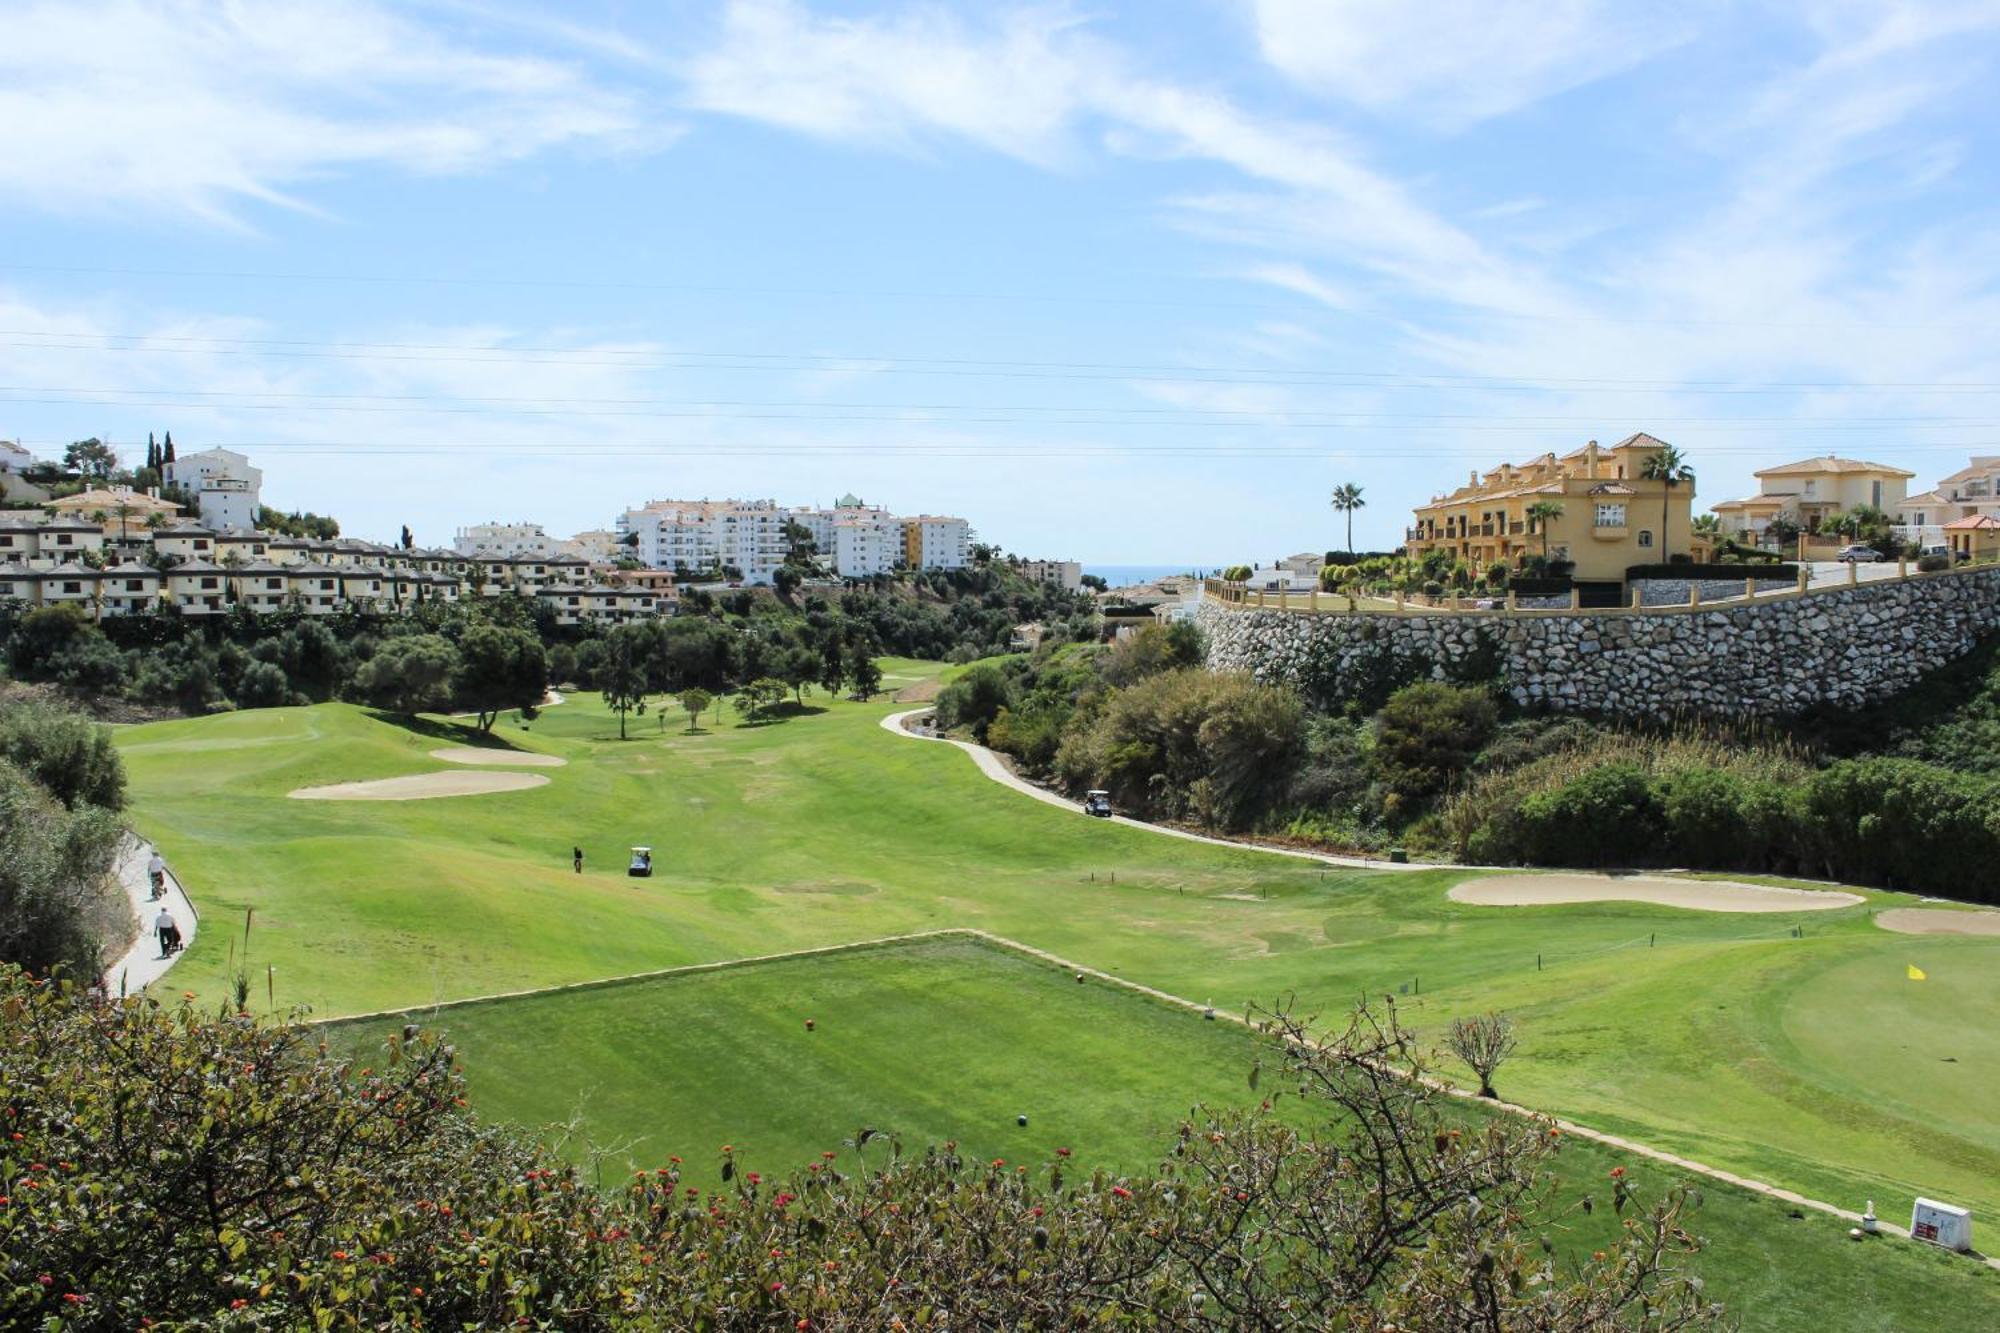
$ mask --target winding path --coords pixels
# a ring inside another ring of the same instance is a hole
[[[136,994],[165,974],[181,955],[161,956],[153,923],[164,908],[179,927],[184,947],[192,944],[198,927],[198,914],[171,866],[167,867],[165,896],[154,901],[146,870],[155,846],[128,832],[113,869],[132,906],[139,932],[129,950],[107,968],[103,981],[108,995]]]
[[[1395,871],[1418,871],[1436,869],[1498,869],[1430,863],[1401,863],[1361,856],[1344,856],[1204,835],[1164,825],[1115,815],[1109,821],[1167,836],[1238,850],[1248,850],[1301,859],[1335,867]],[[969,755],[982,773],[1003,785],[1039,801],[1082,815],[1083,805],[1024,779],[1012,770],[998,753],[976,744],[912,729],[906,725],[908,720],[932,711],[928,708],[917,708],[884,716],[880,726],[903,737],[952,745]]]

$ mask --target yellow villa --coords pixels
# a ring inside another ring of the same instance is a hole
[[[1816,533],[1823,522],[1847,510],[1867,505],[1892,515],[1904,502],[1908,484],[1915,473],[1888,465],[1828,455],[1756,471],[1760,494],[1711,506],[1725,534],[1764,544],[1770,524],[1780,519],[1800,532]]]
[[[1465,486],[1415,509],[1415,525],[1407,532],[1406,551],[1414,558],[1441,549],[1479,569],[1501,560],[1516,565],[1522,557],[1544,553],[1544,526],[1529,514],[1539,502],[1560,506],[1560,512],[1546,520],[1546,550],[1551,560],[1572,562],[1572,577],[1582,583],[1623,581],[1627,568],[1691,552],[1692,481],[1672,485],[1643,476],[1649,461],[1668,445],[1649,434],[1639,433],[1605,449],[1594,441],[1560,458],[1550,452],[1521,464],[1504,463],[1482,474],[1474,472]]]

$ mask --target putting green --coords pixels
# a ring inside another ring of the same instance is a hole
[[[159,841],[201,905],[204,929],[170,983],[218,1000],[242,967],[256,996],[339,1015],[948,927],[976,927],[1225,1009],[1295,994],[1306,1008],[1342,1010],[1361,994],[1399,994],[1413,1026],[1434,1035],[1458,1015],[1498,1007],[1516,1016],[1522,1046],[1498,1079],[1504,1095],[1761,1179],[1895,1216],[1916,1189],[1994,1212],[2000,1195],[2000,1061],[1967,1059],[1949,1073],[1963,1109],[1941,1118],[1865,1074],[1869,1060],[1892,1061],[1903,1038],[1895,1024],[1858,1019],[1844,977],[1895,990],[1915,949],[1953,948],[1965,968],[1954,1021],[2000,1030],[2000,939],[1920,940],[1875,929],[1870,911],[1914,902],[1882,893],[1838,911],[1742,916],[1618,902],[1501,910],[1449,901],[1454,872],[1373,873],[1206,845],[1080,817],[999,788],[952,747],[909,743],[877,726],[898,704],[812,701],[821,711],[754,726],[730,718],[687,735],[685,715],[631,717],[627,742],[598,699],[586,695],[524,727],[507,717],[496,734],[523,749],[568,759],[541,788],[455,800],[358,804],[286,800],[293,788],[433,772],[429,749],[467,741],[462,727],[432,720],[413,730],[344,705],[245,712],[122,730],[137,828]],[[656,876],[632,881],[622,872],[629,845],[653,846]],[[1798,1023],[1823,1012],[1844,1049],[1802,1040]],[[543,1063],[530,1057],[496,1077],[540,1079]],[[571,846],[586,849],[585,874],[570,872]],[[937,668],[900,662],[894,674],[917,677]]]

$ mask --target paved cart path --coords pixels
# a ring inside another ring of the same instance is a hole
[[[178,925],[184,946],[193,944],[198,922],[197,913],[170,864],[165,874],[166,892],[163,898],[153,901],[146,868],[154,849],[153,844],[128,833],[113,869],[131,904],[139,932],[130,949],[106,970],[104,982],[108,995],[135,994],[165,974],[182,955],[161,956],[154,923],[163,907]]]

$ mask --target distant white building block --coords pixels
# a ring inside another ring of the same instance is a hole
[[[232,450],[217,447],[183,456],[163,467],[165,482],[190,492],[196,501],[202,524],[219,532],[234,529],[254,530],[261,501],[261,471],[250,464],[248,457]]]
[[[1910,1231],[1912,1238],[1934,1244],[1960,1253],[1972,1249],[1972,1218],[1968,1209],[1920,1197],[1914,1203]]]

